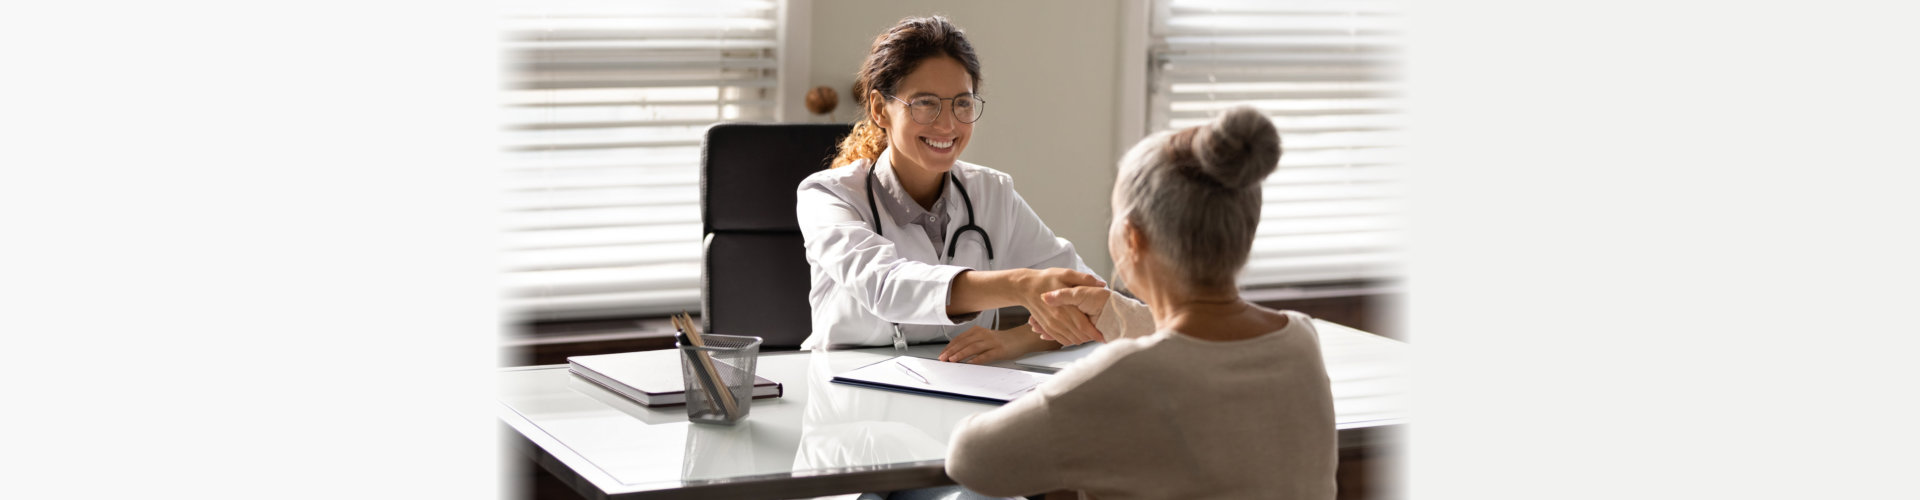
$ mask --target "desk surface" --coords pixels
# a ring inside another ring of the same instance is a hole
[[[890,347],[853,350],[766,354],[758,362],[757,374],[785,385],[783,398],[755,400],[747,420],[733,427],[689,424],[682,407],[652,408],[641,406],[569,374],[564,365],[512,368],[498,372],[499,417],[512,431],[506,436],[543,466],[588,498],[800,497],[950,484],[942,469],[947,440],[960,419],[996,406],[830,383],[833,375],[901,354]],[[1406,344],[1320,320],[1316,320],[1335,399],[1336,424],[1343,449],[1373,445],[1392,436],[1371,431],[1406,422]],[[937,356],[941,344],[910,347],[908,355]]]

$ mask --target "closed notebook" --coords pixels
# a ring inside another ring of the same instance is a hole
[[[569,371],[645,406],[654,407],[684,405],[686,400],[680,350],[676,348],[613,354],[568,357]],[[783,385],[756,375],[753,395],[755,399],[775,398],[783,396]],[[721,364],[723,370],[732,368]]]

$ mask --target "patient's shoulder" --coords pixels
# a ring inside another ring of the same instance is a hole
[[[1038,389],[1045,394],[1060,394],[1101,381],[1112,381],[1128,377],[1140,367],[1135,365],[1154,364],[1148,353],[1164,339],[1157,335],[1146,337],[1115,339],[1100,347],[1088,356],[1060,371]]]

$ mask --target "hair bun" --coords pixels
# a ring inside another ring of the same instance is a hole
[[[1280,138],[1272,122],[1251,106],[1234,106],[1196,132],[1191,144],[1192,155],[1199,160],[1200,171],[1229,187],[1243,187],[1257,185],[1274,171],[1282,153]]]

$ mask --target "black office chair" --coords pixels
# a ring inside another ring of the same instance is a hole
[[[762,350],[796,350],[810,333],[810,277],[796,215],[796,188],[805,177],[828,166],[840,140],[852,131],[847,124],[722,124],[710,128],[703,143],[701,178],[701,208],[703,217],[702,326],[705,332],[763,337]]]

